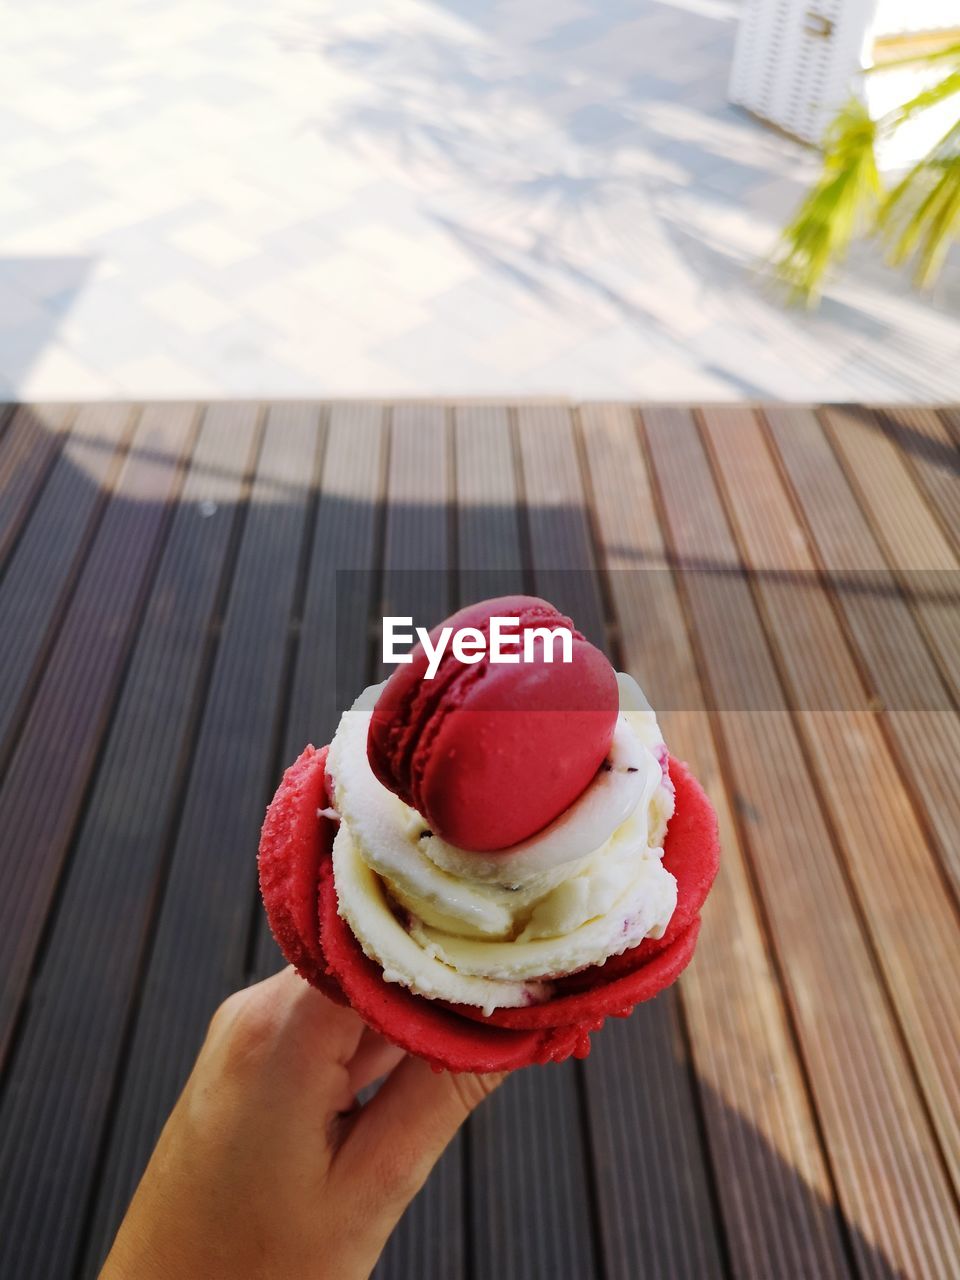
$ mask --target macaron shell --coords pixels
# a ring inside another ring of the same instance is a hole
[[[610,748],[611,715],[590,708],[562,711],[532,709],[519,706],[513,710],[483,709],[484,697],[497,694],[489,687],[496,682],[497,671],[457,710],[448,712],[434,737],[420,790],[423,816],[430,828],[456,847],[481,852],[504,851],[544,829],[579,797],[594,779]]]
[[[337,824],[326,817],[318,818],[318,811],[329,805],[325,779],[326,746],[318,750],[309,744],[285,773],[268,808],[261,832],[258,857],[260,887],[271,931],[285,957],[305,979],[340,1004],[348,1003],[335,980],[329,974],[317,922],[317,895],[321,863],[329,860]]]
[[[571,662],[498,664],[462,664],[448,648],[432,681],[424,679],[428,661],[422,649],[392,675],[374,708],[368,741],[368,757],[377,777],[423,816],[430,828],[460,848],[487,852],[507,848],[537,833],[568,808],[589,784],[608,751],[620,705],[616,676],[607,658],[576,631],[570,619],[537,597],[505,597],[464,608],[441,625],[456,629],[473,626],[488,636],[492,616],[517,617],[521,627],[567,627],[573,634]]]

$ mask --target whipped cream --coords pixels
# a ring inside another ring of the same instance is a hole
[[[455,848],[429,831],[421,816],[378,782],[367,761],[366,748],[370,716],[383,685],[369,687],[342,717],[330,748],[327,767],[333,782],[333,806],[341,820],[333,848],[333,867],[339,910],[367,955],[383,969],[384,976],[425,997],[492,1009],[527,1005],[549,999],[556,978],[602,962],[650,937],[662,936],[676,905],[676,881],[662,865],[662,846],[673,805],[673,788],[666,770],[667,751],[653,711],[632,677],[620,674],[620,713],[607,760],[579,799],[542,832],[508,850],[482,854]]]

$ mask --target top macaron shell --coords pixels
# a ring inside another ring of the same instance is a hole
[[[619,709],[618,685],[610,662],[574,628],[573,623],[547,602],[530,596],[508,596],[482,602],[459,611],[442,624],[456,630],[472,626],[488,637],[492,616],[519,618],[519,635],[533,627],[568,628],[572,635],[572,661],[545,663],[538,644],[536,661],[512,664],[462,663],[448,646],[433,681],[425,679],[429,659],[420,645],[409,663],[398,667],[387,682],[373,711],[368,739],[368,759],[378,779],[421,814],[431,830],[462,849],[487,852],[511,847],[545,827],[576,800],[597,772],[608,752]],[[440,627],[430,634],[435,643]]]

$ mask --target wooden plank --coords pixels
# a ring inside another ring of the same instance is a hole
[[[479,1278],[546,1277],[575,1280],[602,1274],[593,1244],[588,1176],[589,1156],[579,1123],[577,1071],[574,1063],[528,1068],[513,1074],[471,1119],[469,1133],[471,1274]]]
[[[901,454],[937,517],[955,552],[960,552],[960,451],[949,428],[947,415],[940,416],[934,409],[915,406],[890,406],[878,411],[878,419],[886,435],[898,444]]]
[[[785,476],[790,485],[810,539],[837,600],[893,744],[898,749],[900,767],[917,796],[956,894],[960,896],[960,795],[955,783],[960,766],[960,719],[922,631],[908,605],[815,414],[809,409],[778,407],[764,413]]]
[[[472,1275],[479,1280],[531,1276],[578,1277],[596,1274],[599,1266],[593,1251],[589,1157],[583,1141],[577,1066],[570,1062],[559,1066],[533,1067],[513,1075],[471,1120],[468,1138]],[[457,409],[455,421],[460,604],[523,589],[523,565],[512,435],[508,413],[502,408],[474,406]]]
[[[387,436],[384,408],[377,404],[347,403],[331,407],[318,506],[299,639],[280,763],[281,770],[299,755],[307,743],[321,744],[330,742],[342,712],[369,680],[369,636],[375,584],[373,568],[380,553],[379,514]],[[283,959],[271,935],[262,907],[256,906],[257,933],[253,977],[262,978],[282,967]]]
[[[168,405],[145,410],[62,626],[57,643],[42,678],[0,792],[0,825],[6,840],[0,876],[0,1059],[4,1056],[47,915],[103,737],[165,529],[168,506],[182,480],[181,457],[192,441],[195,411],[189,406]]]
[[[772,1276],[842,1276],[848,1271],[829,1175],[776,974],[754,898],[751,877],[732,812],[677,589],[669,570],[650,479],[638,444],[633,416],[625,406],[586,406],[581,413],[597,528],[619,629],[624,667],[635,675],[651,699],[673,754],[688,761],[709,794],[719,819],[723,860],[703,921],[697,957],[683,978],[682,996],[733,1274],[764,1280]],[[626,1105],[640,1134],[648,1130],[649,1120],[640,1114],[636,1089],[601,1102],[611,1113],[604,1123],[613,1129],[619,1109]],[[686,1232],[680,1225],[669,1257],[658,1260],[665,1274],[693,1273],[691,1261],[677,1256]],[[637,1180],[655,1177],[659,1155],[643,1144],[633,1157]],[[619,1035],[624,1053],[634,1052],[627,1029],[615,1023],[602,1033]],[[638,1274],[643,1260],[633,1255]]]
[[[738,793],[742,832],[763,902],[827,1149],[857,1268],[868,1275],[898,1270],[911,1275],[946,1275],[957,1268],[960,1245],[952,1192],[899,1035],[861,928],[859,916],[770,655],[748,583],[735,574],[738,556],[693,419],[685,410],[647,410],[646,432],[674,553],[683,565],[713,563],[714,571],[685,573],[682,581],[731,776]]]
[[[257,420],[256,407],[220,405],[206,414],[147,608],[142,627],[58,905],[55,926],[32,987],[29,1011],[12,1060],[0,1109],[0,1128],[6,1136],[0,1154],[0,1273],[6,1277],[72,1274],[101,1139],[149,934],[152,912],[161,888],[170,830],[174,821],[210,652],[210,629],[222,597]]]
[[[41,669],[105,506],[107,494],[119,468],[132,419],[131,409],[120,404],[82,407],[55,461],[0,584],[0,773],[14,745],[14,736],[26,710],[29,695]]]
[[[960,936],[954,902],[944,891],[942,875],[877,719],[842,628],[817,573],[817,565],[777,473],[756,416],[746,408],[703,409],[701,423],[728,498],[731,515],[747,563],[758,572],[756,594],[797,711],[797,720],[862,910],[944,1153],[956,1185],[960,1185],[960,1082],[954,1064],[960,1060]]]
[[[0,441],[0,570],[31,511],[36,494],[42,486],[63,440],[64,433],[73,415],[73,408],[67,404],[18,406]]]
[[[882,432],[872,411],[857,407],[837,407],[823,411],[822,421],[877,537],[911,602],[956,703],[960,704],[960,613],[953,598],[959,562],[941,526],[922,497],[894,441]]]
[[[393,409],[388,471],[383,583],[380,614],[411,615],[417,625],[433,626],[450,612],[452,605],[451,491],[452,465],[449,424],[442,406],[409,404]],[[464,1171],[465,1147],[462,1134],[452,1142],[394,1232],[374,1273],[377,1278],[457,1280],[466,1275],[464,1200]],[[389,673],[381,667],[378,679]]]
[[[696,1118],[697,1102],[691,1086],[690,1064],[685,1051],[675,990],[636,1010],[627,1022],[597,1034],[583,1073],[595,1171],[601,1250],[606,1275],[628,1278],[641,1273],[651,1257],[675,1259],[680,1269],[672,1273],[705,1276],[721,1274],[721,1249],[709,1184],[709,1156],[701,1142]],[[520,445],[536,588],[572,616],[579,627],[598,644],[606,643],[603,610],[571,417],[566,409],[529,407],[519,411]],[[656,1178],[650,1178],[650,1159],[656,1160]]]
[[[590,519],[583,495],[569,410],[561,406],[525,406],[518,410],[518,423],[529,537],[537,592],[572,617],[580,631],[593,643],[603,648],[607,641],[603,604],[591,544]]]
[[[140,1003],[105,1151],[103,1180],[86,1251],[87,1270],[94,1270],[106,1251],[161,1128],[189,1072],[211,1016],[219,1002],[238,984],[244,971],[256,877],[255,844],[274,769],[292,607],[299,576],[312,485],[322,440],[316,409],[292,404],[270,409],[195,750],[188,767],[188,784],[175,838]]]
[[[954,405],[947,405],[940,408],[940,416],[947,429],[949,439],[955,447],[960,448],[960,406]]]
[[[519,495],[514,464],[514,450],[509,411],[503,407],[473,405],[459,407],[455,414],[455,436],[457,503],[458,592],[460,605],[501,595],[524,592],[524,578],[519,517]]]

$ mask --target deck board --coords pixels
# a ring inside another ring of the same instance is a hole
[[[951,1189],[884,991],[877,981],[874,957],[862,931],[860,917],[769,648],[748,582],[736,572],[739,557],[692,414],[660,409],[644,415],[673,550],[683,563],[714,566],[683,575],[690,610],[700,634],[703,669],[712,689],[755,872],[762,893],[827,1146],[840,1203],[851,1226],[854,1257],[863,1273],[877,1273],[877,1253],[907,1273],[933,1274],[956,1264],[960,1242]]]
[[[592,491],[605,497],[593,507],[617,622],[624,668],[637,676],[657,711],[674,755],[689,762],[712,799],[719,821],[724,860],[703,921],[699,955],[683,978],[681,990],[733,1273],[761,1280],[771,1276],[844,1276],[849,1271],[813,1107],[796,1057],[789,1017],[760,917],[744,904],[754,903],[754,892],[703,693],[677,587],[669,567],[653,489],[631,411],[626,406],[586,406],[581,412]],[[710,955],[724,956],[723,964],[710,964]]]
[[[882,730],[832,604],[817,574],[816,564],[779,481],[755,414],[746,409],[704,410],[701,417],[746,562],[756,573],[756,597],[765,614],[767,631],[797,709],[796,718],[857,897],[937,1128],[938,1138],[956,1187],[960,1173],[960,1081],[953,1065],[960,1059],[960,940],[954,903],[944,892],[939,866]]]
[[[6,560],[21,529],[31,513],[35,496],[40,491],[60,447],[74,412],[71,406],[64,404],[44,406],[20,406],[13,410],[0,438],[0,569]]]
[[[476,1280],[519,1280],[532,1275],[571,1279],[596,1273],[591,1210],[591,1172],[582,1134],[578,1065],[571,1061],[559,1067],[535,1067],[508,1080],[470,1123],[468,1139],[470,1184],[478,1190],[472,1198],[471,1232]],[[461,566],[459,604],[522,589],[523,559],[519,496],[510,420],[506,411],[464,407],[456,413],[458,529],[458,559]],[[543,1229],[534,1234],[524,1231],[528,1221],[543,1222]],[[524,1238],[524,1247],[516,1250],[511,1243]],[[537,554],[534,548],[532,569],[537,575]]]
[[[582,1073],[595,1165],[601,1248],[607,1274],[620,1280],[639,1274],[649,1256],[664,1258],[667,1274],[720,1275],[721,1253],[710,1198],[707,1154],[702,1148],[675,990],[636,1010],[629,1023],[608,1025],[585,1064],[566,1064],[569,1071]],[[604,648],[608,647],[602,598],[572,418],[568,409],[521,409],[519,424],[535,589],[572,615],[585,635]],[[657,1177],[651,1178],[649,1152],[656,1152]]]
[[[957,475],[960,468],[960,452],[950,430],[949,417],[929,408],[898,406],[884,409],[877,414],[884,433],[898,443],[902,457],[913,472],[918,484],[951,543],[955,553],[960,553],[960,487],[957,483]]]
[[[5,1055],[28,978],[102,740],[169,511],[182,479],[181,458],[190,445],[196,413],[191,406],[166,406],[144,411],[49,661],[42,676],[0,791],[0,827],[5,833],[8,851],[0,868],[0,974],[4,975],[0,1002],[0,1061]],[[30,859],[14,856],[24,849],[33,851]],[[53,776],[57,785],[51,790],[46,779]]]
[[[550,597],[647,688],[675,755],[689,759],[717,807],[725,857],[694,963],[673,991],[602,1030],[586,1062],[529,1070],[508,1081],[451,1146],[387,1247],[377,1279],[522,1280],[535,1275],[620,1280],[650,1271],[679,1276],[949,1277],[960,1271],[959,997],[960,789],[959,411],[954,408],[725,408],[348,402],[286,405],[12,406],[0,426],[0,932],[0,1274],[19,1280],[93,1274],[217,1002],[281,963],[257,902],[253,854],[264,805],[282,769],[308,741],[328,741],[344,704],[381,673],[378,619],[386,611],[433,623],[460,602],[527,589]]]
[[[162,1126],[186,1078],[211,1016],[220,1001],[243,981],[256,869],[246,847],[246,832],[258,830],[272,777],[291,613],[321,436],[318,412],[314,407],[292,405],[269,409],[257,466],[186,790],[130,1044],[104,1156],[102,1190],[94,1214],[86,1261],[88,1270],[102,1258]]]
[[[363,644],[338,644],[338,636],[366,635],[374,608],[375,562],[382,549],[378,538],[379,510],[387,435],[384,407],[378,405],[340,404],[331,408],[324,453],[320,492],[307,571],[302,617],[298,622],[297,648],[279,767],[292,763],[308,743],[319,746],[330,742],[343,709],[358,695],[370,678],[368,647]],[[252,978],[263,978],[284,964],[264,914],[254,903],[255,934]]]
[[[397,406],[392,412],[386,499],[381,599],[373,620],[382,615],[411,616],[417,625],[433,626],[453,608],[453,559],[451,510],[453,478],[451,425],[446,408],[429,403]],[[427,1280],[460,1280],[467,1275],[464,1188],[466,1145],[461,1133],[448,1148],[392,1236],[374,1274],[380,1280],[401,1280],[414,1275]],[[378,650],[374,655],[376,679],[386,678]]]
[[[894,440],[884,431],[875,414],[860,407],[825,410],[822,420],[877,536],[926,634],[932,652],[952,692],[955,704],[960,704],[960,614],[949,597],[960,563],[942,526],[930,508]]]
[[[769,408],[765,415],[783,470],[819,562],[843,614],[852,641],[873,694],[873,705],[881,711],[904,775],[914,789],[946,873],[951,879],[955,898],[960,897],[960,792],[955,783],[960,770],[960,721],[948,687],[927,644],[921,624],[905,599],[815,414],[806,409]]]
[[[125,405],[87,406],[81,409],[26,522],[16,554],[0,582],[0,721],[0,765],[9,757],[17,727],[38,674],[59,629],[59,624],[120,466],[133,415]]]
[[[0,1275],[14,1274],[13,1248],[32,1258],[38,1275],[69,1274],[75,1260],[96,1172],[100,1138],[107,1120],[156,901],[161,893],[166,849],[182,786],[196,705],[202,701],[209,636],[240,513],[244,476],[249,466],[257,411],[247,408],[213,407],[206,414],[145,615],[144,623],[106,745],[102,764],[75,847],[50,940],[32,988],[35,1011],[27,1021],[0,1106],[0,1128],[8,1135],[0,1156],[1,1215],[8,1228],[0,1236]],[[44,1198],[22,1193],[14,1174],[28,1142],[48,1193]]]

